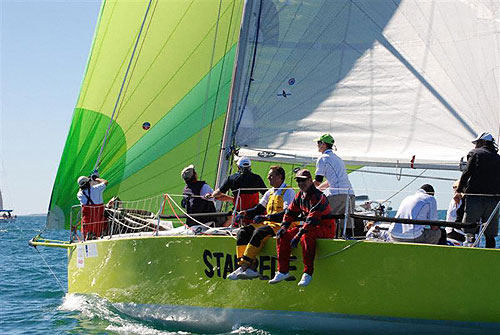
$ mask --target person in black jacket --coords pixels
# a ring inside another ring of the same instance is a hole
[[[471,150],[467,156],[467,163],[459,182],[457,192],[465,193],[465,205],[464,210],[463,223],[477,223],[481,220],[482,223],[486,223],[491,214],[500,200],[500,157],[497,153],[498,149],[493,137],[490,133],[484,132],[471,142],[475,144],[475,149]],[[495,248],[495,238],[498,234],[498,210],[485,231],[486,245],[487,248]],[[465,229],[466,234],[474,234],[478,232],[478,227]]]
[[[186,184],[183,191],[183,199],[181,203],[188,214],[201,213],[215,213],[216,211],[214,200],[205,198],[205,195],[213,193],[213,189],[204,181],[199,181],[194,165],[190,165],[182,170],[181,175]],[[213,217],[199,217],[195,219],[202,223],[208,223],[212,222],[217,223],[217,219]],[[190,218],[187,218],[186,223],[189,227],[198,224],[197,222]]]

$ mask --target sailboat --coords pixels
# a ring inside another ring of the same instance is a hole
[[[157,228],[146,230],[115,230],[100,239],[68,242],[36,238],[31,243],[68,249],[68,293],[98,294],[125,312],[144,319],[177,324],[228,327],[238,324],[327,331],[396,332],[409,328],[422,333],[500,332],[499,250],[340,239],[319,241],[313,283],[301,290],[294,281],[270,286],[265,280],[230,281],[225,278],[237,266],[232,236],[169,236],[165,215],[175,213],[183,185],[181,168],[194,163],[201,178],[217,186],[231,173],[235,156],[251,157],[253,171],[264,175],[271,164],[283,165],[291,186],[294,167],[313,168],[317,154],[313,139],[324,133],[333,133],[339,154],[353,171],[366,166],[458,170],[475,136],[485,130],[499,136],[499,6],[497,2],[479,1],[293,0],[107,1],[103,3],[80,94],[52,192],[47,227],[73,229],[78,217],[77,178],[97,169],[109,182],[104,198],[119,197],[121,206],[144,210],[152,215],[141,219]],[[262,279],[272,278],[276,270],[276,248],[270,239],[258,260]],[[291,272],[299,278],[302,264],[296,261]]]
[[[5,209],[3,203],[3,199],[1,191],[0,194],[0,221],[10,221],[15,220],[16,216],[12,216],[13,209]]]

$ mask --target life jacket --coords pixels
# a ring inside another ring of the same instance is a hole
[[[188,214],[199,213],[215,213],[216,209],[214,203],[211,201],[206,200],[199,197],[202,187],[207,183],[204,181],[197,181],[195,182],[190,182],[184,187],[182,204]],[[196,218],[196,220],[200,222],[205,223],[211,222],[217,220],[213,217],[205,217],[201,218]],[[187,218],[186,223],[189,226],[198,224],[190,218]]]
[[[259,202],[259,194],[258,192],[252,193],[240,193],[236,191],[236,194],[233,199],[233,204],[236,208],[237,211],[240,211],[255,207]]]

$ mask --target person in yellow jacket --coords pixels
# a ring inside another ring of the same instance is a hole
[[[231,280],[244,279],[252,279],[261,276],[256,270],[256,258],[268,239],[273,236],[279,230],[284,211],[293,200],[296,192],[285,184],[285,170],[280,166],[271,166],[267,177],[272,188],[267,191],[262,198],[257,206],[247,210],[241,211],[238,215],[247,219],[253,220],[253,223],[243,227],[239,231],[237,235],[237,244],[236,248],[239,267],[230,274],[226,277]]]

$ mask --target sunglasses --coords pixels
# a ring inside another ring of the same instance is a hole
[[[317,144],[320,145],[325,142],[321,141],[317,141]]]
[[[304,182],[308,179],[300,178],[295,178],[295,181],[298,183]]]

